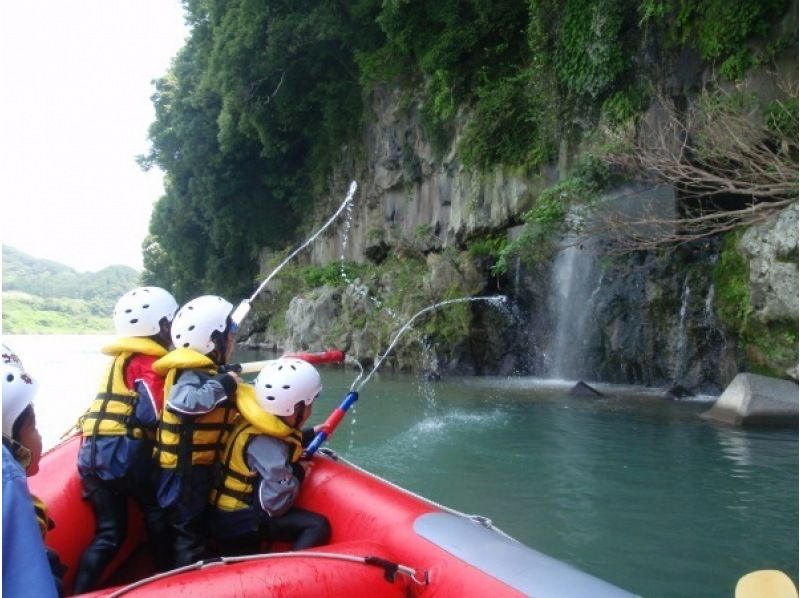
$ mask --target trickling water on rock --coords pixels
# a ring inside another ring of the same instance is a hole
[[[724,387],[731,365],[736,361],[714,316],[713,272],[718,259],[718,242],[709,240],[679,246],[666,256],[656,251],[607,252],[614,244],[602,236],[577,242],[575,234],[568,234],[562,242],[562,250],[554,257],[549,274],[540,264],[531,272],[514,273],[514,300],[524,302],[529,295],[528,328],[538,330],[545,349],[543,361],[530,360],[530,374],[551,378],[660,386],[679,385],[712,393]],[[663,191],[624,187],[608,196],[602,209],[623,211],[629,216],[637,210],[649,211],[649,204],[668,200]],[[541,285],[543,272],[550,285]]]

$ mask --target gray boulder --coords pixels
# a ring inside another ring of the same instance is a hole
[[[325,286],[315,290],[307,296],[298,296],[293,298],[286,313],[287,336],[283,344],[287,350],[308,350],[317,351],[326,349],[331,329],[341,310],[341,295],[334,287]]]
[[[749,260],[750,279],[749,283],[751,300],[755,317],[764,322],[781,319],[798,320],[798,265],[797,261],[798,241],[798,204],[792,204],[778,215],[764,223],[751,227],[745,232],[740,241],[740,247]]]
[[[701,415],[704,419],[714,420],[737,426],[756,425],[773,425],[798,426],[798,386],[795,382],[748,373],[741,373],[736,376],[710,410]]]

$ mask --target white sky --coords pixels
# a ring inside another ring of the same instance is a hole
[[[157,168],[145,174],[135,162],[135,155],[148,152],[147,130],[155,115],[150,99],[154,91],[151,81],[162,76],[187,36],[180,0],[0,0],[0,72],[2,79],[0,110],[0,237],[4,243],[37,257],[52,259],[82,271],[94,271],[109,265],[122,264],[141,269],[141,243],[146,235],[153,204],[163,193],[162,174]]]

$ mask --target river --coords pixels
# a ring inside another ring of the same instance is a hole
[[[526,544],[631,591],[649,597],[732,597],[737,578],[751,570],[775,568],[798,580],[798,435],[796,430],[736,429],[710,423],[697,416],[710,407],[709,401],[667,401],[634,389],[610,389],[602,399],[571,398],[566,390],[526,378],[455,378],[427,384],[414,377],[379,373],[361,391],[359,400],[328,444],[342,456],[402,486],[452,508],[489,517],[495,525]],[[37,417],[46,446],[52,446],[84,410],[96,389],[105,359],[97,350],[110,336],[6,336],[41,385],[36,401]],[[357,373],[342,367],[322,367],[324,389],[311,422],[322,421],[347,392]],[[242,352],[240,361],[263,359],[265,355]]]

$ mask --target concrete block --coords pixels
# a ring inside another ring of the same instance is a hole
[[[798,426],[798,385],[791,381],[748,373],[742,373],[737,375],[717,400],[711,409],[700,416],[706,419],[714,420],[737,426],[762,425]]]

